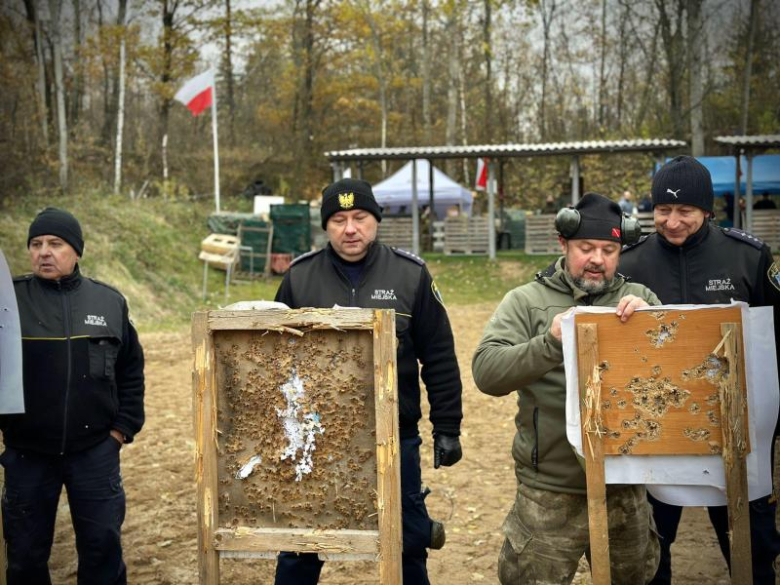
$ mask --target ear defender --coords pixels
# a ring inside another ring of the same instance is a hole
[[[555,220],[555,230],[565,239],[569,239],[577,233],[581,222],[581,216],[578,210],[571,208],[563,208],[557,214]],[[642,229],[638,219],[630,217],[625,214],[621,214],[621,245],[629,245],[635,243],[639,240],[642,234]]]

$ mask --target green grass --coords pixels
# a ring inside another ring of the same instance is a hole
[[[496,261],[489,261],[485,256],[446,256],[442,254],[425,254],[424,258],[441,292],[446,304],[461,305],[500,301],[508,291],[532,280],[536,272],[545,268],[557,257],[553,256],[531,256],[519,251],[503,251],[498,253]]]
[[[208,271],[206,300],[202,300],[203,266],[197,258],[201,240],[208,235],[206,220],[212,209],[211,202],[164,201],[160,199],[132,200],[96,192],[69,196],[30,197],[5,204],[0,211],[0,246],[14,274],[29,273],[29,261],[26,248],[27,230],[36,213],[48,205],[68,209],[80,220],[85,237],[85,253],[80,264],[84,274],[101,280],[116,287],[129,299],[132,317],[141,331],[179,328],[189,321],[192,311],[217,308],[240,300],[272,300],[281,281],[279,276],[256,280],[250,283],[231,283],[229,297],[225,297],[224,272],[213,269]],[[553,256],[527,256],[519,251],[499,252],[497,260],[492,262],[481,256],[445,256],[441,254],[425,254],[425,259],[448,306],[487,302],[498,303],[506,292],[531,280],[535,272],[549,265]],[[226,207],[236,207],[228,200]]]

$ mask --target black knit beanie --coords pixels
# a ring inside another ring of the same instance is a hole
[[[84,242],[81,228],[79,222],[71,213],[57,208],[49,207],[40,212],[29,226],[27,245],[28,249],[31,241],[34,237],[49,235],[60,237],[73,247],[80,258],[83,254]]]
[[[584,195],[574,207],[579,213],[580,217],[579,226],[572,236],[566,239],[584,239],[607,240],[621,243],[621,232],[622,212],[620,206],[615,202],[599,194],[590,192]]]
[[[713,209],[714,194],[710,172],[706,167],[693,157],[687,156],[678,156],[667,163],[658,170],[653,178],[652,187],[652,193],[653,205],[666,204],[677,204],[692,205],[710,213]]]
[[[375,200],[371,186],[368,182],[362,180],[347,178],[333,183],[324,189],[322,193],[323,197],[321,211],[322,226],[325,230],[328,219],[337,212],[355,209],[363,209],[375,216],[379,223],[382,218],[382,210]]]

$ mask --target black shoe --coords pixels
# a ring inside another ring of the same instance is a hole
[[[443,548],[446,542],[446,536],[445,527],[443,523],[433,520],[431,522],[431,538],[430,549],[435,550],[439,550]]]

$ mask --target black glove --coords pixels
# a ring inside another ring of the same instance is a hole
[[[434,468],[437,469],[441,466],[451,466],[458,462],[462,457],[462,451],[459,439],[460,437],[436,433],[434,436]]]

